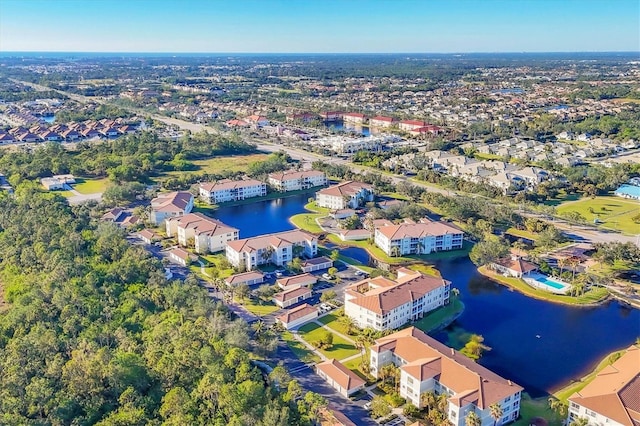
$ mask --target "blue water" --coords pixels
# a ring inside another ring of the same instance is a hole
[[[55,121],[55,116],[53,115],[49,116],[43,116],[42,119],[44,121],[47,123],[51,124],[52,123]]]
[[[535,279],[537,281],[548,286],[552,287],[556,289],[563,289],[567,286],[554,280],[549,277],[543,276],[536,276]]]
[[[465,305],[465,311],[452,326],[468,333],[481,334],[485,339],[485,343],[493,349],[484,354],[479,363],[525,387],[532,396],[539,396],[585,374],[609,352],[630,346],[640,334],[640,311],[627,308],[614,301],[598,307],[582,308],[559,305],[527,297],[480,275],[469,259],[465,257],[457,260],[438,261],[436,265],[444,278],[451,281],[460,291],[461,299]],[[242,238],[268,233],[294,229],[287,219],[292,215],[304,212],[304,206],[312,193],[233,207],[221,207],[213,215],[226,223],[239,228]],[[346,255],[367,263],[369,254],[358,248],[348,248],[341,251]],[[446,330],[433,336],[443,343],[452,344],[449,339],[456,334]],[[460,347],[465,342],[457,342]]]
[[[324,125],[329,129],[333,128],[337,133],[344,132],[350,132],[359,133],[365,136],[369,136],[371,133],[369,127],[357,126],[349,125],[339,121],[337,122],[325,122]]]
[[[640,199],[640,186],[629,185],[627,184],[623,184],[614,193],[619,194],[633,197],[637,199]]]

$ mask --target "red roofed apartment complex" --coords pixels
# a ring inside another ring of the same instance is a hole
[[[378,116],[377,116],[370,119],[370,126],[372,127],[383,128],[388,128],[392,126],[398,122],[393,118],[392,117]]]
[[[317,237],[304,231],[296,230],[271,234],[228,242],[226,248],[226,256],[228,261],[235,267],[243,266],[247,271],[252,269],[259,265],[270,263],[280,266],[285,264],[297,256],[311,258],[317,256]],[[301,246],[300,253],[294,253],[294,246]]]
[[[579,418],[587,419],[589,425],[636,426],[640,423],[640,348],[637,344],[629,347],[619,359],[599,372],[593,381],[569,398],[569,411],[567,423],[571,423]]]
[[[268,183],[279,191],[285,192],[312,188],[318,186],[323,186],[327,184],[326,176],[324,172],[314,170],[302,171],[290,171],[280,172],[270,174],[268,178]]]
[[[222,180],[217,182],[200,183],[199,188],[199,194],[202,200],[210,204],[215,204],[225,202],[242,200],[255,197],[265,196],[267,192],[266,183],[256,180],[239,180],[235,181],[229,180]]]
[[[164,193],[159,195],[151,201],[152,211],[150,215],[150,220],[154,225],[159,225],[167,218],[182,216],[182,215],[190,213],[193,208],[194,198],[192,194],[188,192],[179,191],[179,192]]]
[[[347,123],[356,124],[360,124],[360,125],[364,124],[366,120],[366,116],[364,114],[360,113],[344,113],[342,117],[344,122]]]
[[[491,426],[508,423],[517,419],[519,415],[522,387],[496,374],[451,348],[430,337],[413,326],[377,340],[370,350],[370,372],[374,377],[378,377],[383,366],[393,364],[400,368],[400,396],[422,409],[420,395],[431,390],[438,395],[444,394],[448,396],[448,419],[454,426],[464,426],[467,414],[473,411],[480,417],[482,426]],[[504,416],[496,422],[491,416],[490,405],[499,404]]]
[[[389,256],[400,256],[410,254],[427,254],[433,252],[461,249],[463,245],[463,231],[445,222],[433,221],[425,218],[416,223],[405,218],[405,223],[399,224],[388,224],[376,227],[374,235],[375,244]]]
[[[332,210],[341,210],[346,208],[350,208],[354,209],[367,203],[374,200],[375,195],[373,186],[368,184],[352,181],[347,181],[321,190],[316,194],[316,198],[318,206],[328,208]]]
[[[399,129],[405,131],[409,132],[416,129],[427,126],[427,123],[423,121],[413,120],[404,120],[399,122]]]
[[[210,218],[200,213],[192,213],[179,217],[166,219],[166,232],[168,237],[177,236],[178,244],[187,247],[193,239],[194,248],[197,253],[212,253],[224,250],[229,241],[239,240],[239,230],[233,227],[227,225],[218,220]]]
[[[353,319],[360,329],[369,327],[379,331],[396,329],[407,323],[421,318],[427,313],[449,303],[451,283],[441,278],[426,276],[418,272],[400,267],[397,271],[399,277],[394,281],[382,276],[365,279],[350,285],[345,290],[345,299],[344,309],[345,315]]]

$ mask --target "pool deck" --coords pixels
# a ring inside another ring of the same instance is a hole
[[[560,294],[566,294],[570,290],[571,286],[567,283],[547,276],[542,274],[533,274],[528,276],[522,277],[525,282],[533,287],[548,291],[553,293]],[[538,280],[538,278],[542,278],[553,281],[563,286],[562,288],[557,288]]]

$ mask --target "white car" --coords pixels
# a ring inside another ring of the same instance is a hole
[[[328,311],[332,309],[330,306],[325,303],[322,303],[320,306],[322,310]]]
[[[356,270],[355,273],[356,276],[362,276],[364,273],[360,270]]]
[[[366,410],[370,410],[371,408],[371,402],[368,402],[364,404],[363,408]]]
[[[330,275],[331,274],[326,273],[325,272],[322,276],[325,280],[330,280],[334,278]]]

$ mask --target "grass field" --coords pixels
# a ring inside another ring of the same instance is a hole
[[[282,338],[287,344],[294,354],[302,361],[306,363],[315,362],[320,362],[320,358],[311,351],[306,348],[302,343],[295,339],[291,333],[287,331],[280,334]]]
[[[205,271],[209,276],[214,277],[217,272],[217,277],[221,278],[225,278],[229,276],[234,274],[235,270],[231,267],[228,267],[229,265],[223,252],[216,254],[211,254],[199,256],[207,262],[205,267]]]
[[[340,333],[347,335],[347,328],[340,320],[340,316],[333,314],[328,314],[318,319],[318,321],[332,329]]]
[[[257,316],[263,316],[268,315],[274,312],[279,310],[280,308],[272,302],[259,302],[255,300],[250,299],[246,299],[242,301],[237,300],[246,310],[252,313]]]
[[[427,333],[428,333],[439,328],[446,323],[451,322],[451,319],[457,317],[464,309],[464,305],[458,298],[453,298],[452,302],[449,305],[441,307],[430,313],[420,320],[419,320],[411,324],[409,324]]]
[[[526,230],[522,230],[515,228],[512,227],[508,229],[504,232],[518,238],[522,238],[534,241],[537,239],[537,234],[534,233]]]
[[[359,352],[354,345],[332,332],[333,336],[333,344],[331,348],[327,349],[319,349],[326,357],[340,360],[359,353]],[[300,336],[306,341],[312,345],[316,342],[322,339],[326,332],[328,331],[315,323],[309,323],[300,328],[299,331]]]
[[[412,264],[414,265],[409,265],[408,268],[409,269],[423,273],[425,275],[437,277],[441,277],[440,273],[435,267],[431,265],[421,264]]]
[[[87,178],[76,178],[76,184],[73,185],[73,189],[77,191],[82,194],[90,194],[101,193],[105,191],[107,187],[109,182],[108,178],[97,179]]]
[[[567,194],[562,191],[557,197],[550,199],[544,202],[544,205],[556,207],[562,204],[567,202],[580,200],[581,197],[580,194]]]
[[[520,419],[513,423],[514,426],[529,426],[530,420],[536,417],[541,417],[547,420],[549,425],[559,425],[566,419],[562,418],[555,412],[549,408],[547,397],[532,399],[525,393],[523,393],[521,401],[520,414],[521,415]]]
[[[555,294],[539,289],[530,286],[520,279],[512,277],[505,277],[494,272],[483,266],[477,269],[482,274],[498,282],[515,289],[528,296],[557,303],[572,305],[589,305],[598,303],[606,299],[609,293],[606,288],[599,287],[595,287],[580,296],[576,297],[572,296]]]
[[[223,171],[236,172],[245,172],[250,164],[256,161],[264,161],[269,156],[266,154],[248,154],[250,155],[228,156],[220,156],[202,160],[196,160],[192,162],[197,166],[197,169],[193,171],[173,171],[164,173],[163,176],[175,176],[187,173],[219,173]]]
[[[596,217],[598,218],[602,227],[630,234],[637,234],[640,226],[632,221],[632,218],[640,213],[640,202],[613,196],[598,196],[593,199],[589,198],[582,199],[578,201],[563,203],[557,207],[557,212],[561,214],[569,212],[579,212],[588,222],[593,222]]]
[[[316,219],[327,216],[329,212],[329,209],[317,206],[315,202],[310,202],[305,205],[304,208],[312,213],[303,213],[292,216],[289,220],[292,224],[298,228],[314,234],[319,234],[323,232],[322,228],[317,224]]]

